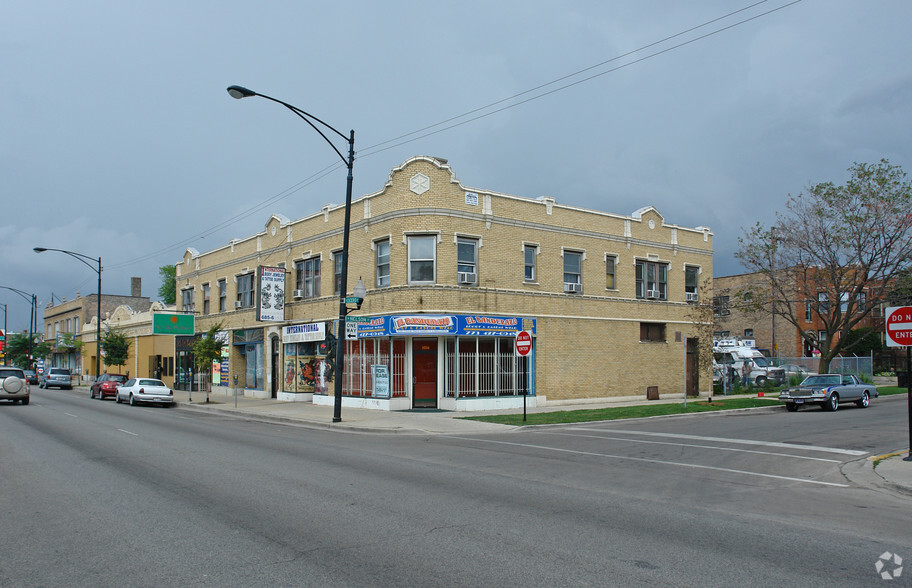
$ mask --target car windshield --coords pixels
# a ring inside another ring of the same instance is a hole
[[[771,365],[769,361],[768,361],[766,357],[754,357],[752,359],[757,366],[760,367],[770,367]]]
[[[110,375],[109,378],[110,381],[119,382],[125,382],[127,378],[126,377],[125,375]]]
[[[139,385],[148,386],[157,386],[164,387],[164,383],[162,381],[154,379],[142,379],[139,381]]]
[[[802,385],[809,386],[833,386],[840,385],[841,381],[841,377],[838,375],[816,375],[807,377],[802,383]]]

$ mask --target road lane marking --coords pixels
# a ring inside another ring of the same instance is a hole
[[[74,418],[80,418],[76,415],[71,413],[65,412],[64,413],[65,415],[70,416]]]
[[[696,464],[691,464],[654,459],[574,450],[529,444],[455,436],[449,436],[448,438],[458,439],[487,444],[498,444],[563,453],[647,463],[708,470],[796,482],[810,484],[844,488],[850,487],[848,484],[844,484],[804,479],[799,478],[712,466]]]
[[[869,453],[865,451],[809,445],[801,445],[790,443],[737,439],[679,434],[610,429],[586,428],[582,427],[573,429],[578,430],[648,436],[681,439],[722,442],[736,444],[757,445],[761,446],[803,450],[825,452],[857,456],[863,456]]]
[[[116,429],[119,431],[130,435],[137,436],[138,436],[138,434],[122,429]]]
[[[725,451],[739,452],[807,460],[835,463],[841,463],[842,460],[789,454],[765,451],[732,448],[728,447],[659,441],[654,441],[642,440],[619,437],[611,437],[600,435],[578,435],[570,433],[563,433],[544,431],[544,434],[611,440],[622,441],[633,443],[667,445],[679,447],[687,447]]]

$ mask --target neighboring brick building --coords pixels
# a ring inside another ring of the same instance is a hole
[[[69,368],[74,375],[91,375],[93,380],[95,375],[95,318],[98,308],[98,293],[81,296],[77,291],[77,297],[70,301],[64,299],[56,305],[48,304],[44,311],[44,339],[52,344],[51,356],[45,360],[49,366]],[[141,278],[134,276],[131,280],[131,292],[130,296],[105,294],[101,294],[101,305],[102,321],[120,306],[125,305],[138,309],[149,309],[150,298],[141,295]],[[82,341],[84,345],[83,351],[80,355],[72,343],[77,340]]]
[[[797,317],[800,327],[794,325],[781,316],[774,316],[768,308],[758,310],[740,302],[744,292],[750,291],[761,294],[770,292],[769,277],[759,273],[748,273],[714,278],[714,336],[721,339],[735,337],[754,340],[757,348],[770,349],[774,356],[790,358],[812,356],[815,350],[800,334],[809,331],[818,341],[827,336],[823,321],[816,311],[819,306],[828,305],[834,300],[844,300],[839,293],[825,291],[810,278],[804,283],[795,283],[795,276],[804,274],[782,270],[780,280],[791,280],[793,294],[788,301]],[[883,310],[878,308],[859,323],[856,328],[881,326],[883,322]],[[859,304],[865,303],[864,293],[860,295]],[[813,271],[809,270],[808,275],[813,276]]]
[[[528,390],[531,403],[619,397],[643,397],[653,385],[662,394],[684,394],[685,378],[692,393],[711,388],[711,373],[699,373],[697,355],[710,352],[710,341],[699,341],[689,302],[698,302],[698,282],[712,283],[712,233],[707,227],[686,228],[667,223],[659,211],[647,206],[628,217],[563,205],[548,197],[532,199],[464,187],[443,159],[418,156],[393,169],[384,188],[353,201],[349,255],[349,290],[362,278],[368,293],[361,309],[349,317],[361,317],[356,340],[347,341],[343,404],[391,409],[424,406],[465,410],[522,406],[522,389]],[[190,248],[175,269],[178,310],[195,312],[198,333],[220,322],[229,344],[221,384],[228,388],[236,375],[243,394],[331,403],[335,328],[339,305],[338,289],[344,206],[326,205],[320,212],[293,222],[275,214],[262,232],[203,254]],[[512,345],[518,330],[530,331],[535,340],[530,358],[517,358]],[[389,398],[384,393],[385,377],[375,383],[373,365],[388,368]]]

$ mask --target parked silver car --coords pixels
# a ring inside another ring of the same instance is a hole
[[[160,380],[152,378],[133,378],[118,386],[115,397],[116,403],[125,402],[129,402],[130,405],[136,405],[140,403],[157,403],[166,406],[171,406],[173,402],[173,391]]]
[[[72,378],[69,369],[56,367],[45,368],[43,373],[39,377],[39,388],[47,388],[56,387],[68,390],[72,389]]]
[[[29,385],[24,372],[22,369],[9,366],[0,366],[0,399],[12,401],[14,403],[18,402],[25,405],[29,404],[30,394]]]
[[[876,386],[863,383],[856,375],[824,374],[810,375],[797,387],[786,389],[781,392],[779,399],[786,403],[786,408],[791,412],[797,411],[800,406],[806,404],[820,404],[825,410],[836,411],[842,401],[854,402],[858,407],[865,408],[869,405],[870,399],[879,395]]]

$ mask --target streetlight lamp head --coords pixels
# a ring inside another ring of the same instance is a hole
[[[353,290],[353,294],[354,296],[363,300],[367,294],[365,286],[361,278],[359,277],[358,281]]]
[[[236,99],[243,99],[241,98],[256,96],[256,92],[243,87],[242,86],[232,85],[227,88],[227,92],[228,92],[230,96]]]
[[[48,249],[41,247],[36,247],[32,249],[34,250],[33,251],[40,253],[45,251]]]

